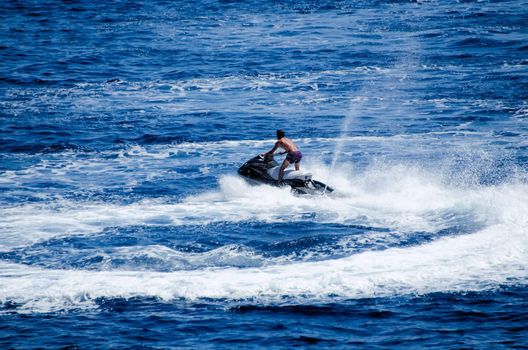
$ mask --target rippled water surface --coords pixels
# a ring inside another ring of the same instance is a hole
[[[528,28],[528,1],[244,1],[116,1],[101,3],[86,1],[6,1],[0,4],[0,342],[1,348],[286,348],[312,345],[331,348],[504,348],[528,346]],[[235,172],[244,161],[272,147],[275,130],[282,127],[304,152],[302,167],[337,191],[321,197],[296,197],[284,188],[249,185]]]

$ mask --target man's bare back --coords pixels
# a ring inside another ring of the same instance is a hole
[[[292,153],[298,151],[298,149],[294,143],[293,141],[288,138],[284,137],[283,137],[277,141],[276,144],[277,146],[282,148],[288,153]]]
[[[284,160],[280,168],[278,181],[282,182],[285,170],[289,165],[293,163],[297,171],[300,170],[300,162],[302,158],[302,154],[297,147],[293,141],[288,138],[286,138],[283,130],[277,130],[277,141],[272,149],[264,154],[265,157],[272,156],[278,147],[283,148],[288,155]]]

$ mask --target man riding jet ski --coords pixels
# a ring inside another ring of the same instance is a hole
[[[312,174],[300,170],[300,162],[302,158],[302,154],[291,140],[286,138],[283,130],[277,130],[277,138],[278,140],[270,151],[252,158],[239,168],[238,173],[242,176],[254,182],[267,184],[277,186],[290,186],[295,194],[321,194],[333,192],[332,188],[318,181],[312,179]],[[273,159],[273,155],[279,146],[286,151],[280,154],[289,153],[280,167]],[[285,170],[292,162],[295,166],[295,170]]]

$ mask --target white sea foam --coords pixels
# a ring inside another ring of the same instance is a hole
[[[2,263],[0,267],[0,301],[20,304],[18,311],[52,311],[57,309],[92,307],[95,297],[155,297],[167,301],[182,298],[192,300],[207,298],[255,303],[299,303],[329,300],[388,296],[437,292],[478,291],[497,287],[502,284],[527,282],[528,272],[528,242],[526,229],[528,206],[526,200],[527,189],[523,185],[502,189],[509,195],[507,202],[498,201],[497,213],[502,221],[473,234],[444,238],[428,244],[412,247],[366,252],[340,259],[253,268],[209,268],[191,271],[179,271],[167,273],[149,272],[104,271],[100,272],[49,270],[14,264]],[[508,208],[499,208],[504,203]]]
[[[439,239],[417,246],[359,253],[345,258],[312,262],[290,259],[270,264],[249,252],[233,252],[232,260],[215,265],[216,253],[181,257],[192,264],[193,259],[206,266],[188,271],[159,272],[133,271],[82,271],[52,270],[5,263],[0,268],[0,301],[20,303],[28,311],[92,306],[96,297],[118,297],[153,296],[164,300],[210,298],[264,302],[280,302],[285,297],[293,302],[303,302],[308,299],[323,300],[330,298],[358,298],[441,291],[462,291],[492,288],[503,283],[525,282],[528,265],[528,185],[513,181],[493,186],[452,186],[441,176],[423,168],[402,165],[376,164],[362,171],[346,164],[339,164],[330,178],[328,167],[311,162],[311,170],[316,178],[330,179],[330,184],[338,190],[335,195],[311,198],[293,196],[288,190],[266,186],[251,186],[237,176],[220,177],[218,189],[190,196],[177,203],[167,203],[162,199],[126,204],[91,202],[54,201],[50,203],[35,203],[0,209],[0,233],[3,251],[53,237],[97,233],[109,227],[125,227],[131,225],[153,225],[158,226],[252,221],[273,222],[309,221],[377,226],[400,232],[426,231],[433,234],[444,228],[468,222],[480,228],[477,232]],[[142,253],[177,261],[177,252],[150,247]],[[224,266],[236,264],[236,259],[248,259],[248,265],[259,267],[233,268]],[[122,250],[118,254],[133,255],[139,252]]]
[[[330,179],[329,184],[337,189],[336,195],[317,198],[296,197],[285,188],[276,188],[268,186],[251,186],[238,176],[224,176],[219,179],[219,188],[212,191],[190,196],[178,203],[165,203],[163,199],[142,201],[130,204],[120,204],[104,202],[74,202],[66,200],[59,200],[48,203],[34,203],[0,209],[0,232],[2,238],[1,249],[24,245],[58,236],[100,232],[107,227],[138,225],[167,225],[206,224],[216,222],[262,221],[267,222],[295,221],[312,220],[320,222],[363,224],[373,226],[387,227],[397,230],[432,231],[442,228],[445,224],[442,216],[446,213],[453,215],[477,214],[483,210],[476,210],[486,193],[482,190],[466,193],[447,188],[438,180],[409,167],[375,168],[359,174],[348,174],[346,165],[330,177],[327,167],[313,164],[314,178]]]
[[[101,265],[107,270],[116,269],[112,266],[112,262],[116,261],[120,262],[119,270],[143,270],[136,262],[138,260],[148,260],[148,270],[153,270],[152,266],[158,271],[195,270],[200,268],[228,266],[254,267],[267,265],[279,262],[282,260],[286,261],[290,260],[286,258],[278,259],[267,259],[262,255],[247,247],[234,244],[229,244],[208,251],[197,253],[178,251],[162,245],[136,246],[118,247],[106,253],[105,258]]]

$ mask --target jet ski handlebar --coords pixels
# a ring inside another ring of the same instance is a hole
[[[264,159],[273,160],[274,156],[273,154],[264,153],[260,153],[262,154],[259,154],[259,158]],[[283,151],[285,152],[276,153],[279,155],[283,155],[289,152]]]
[[[271,154],[261,153],[263,154],[259,154],[259,158],[264,160],[268,162],[272,160],[273,160],[273,155]]]

